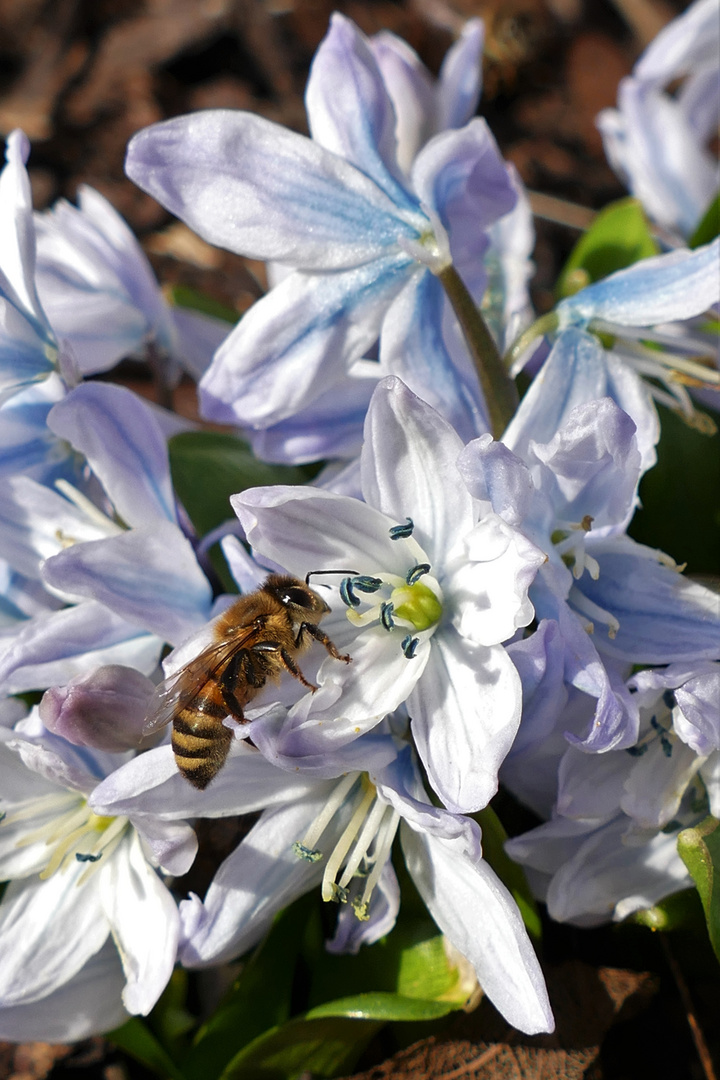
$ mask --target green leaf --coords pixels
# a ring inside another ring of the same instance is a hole
[[[688,573],[720,574],[720,514],[717,497],[720,486],[720,433],[709,436],[690,427],[671,410],[658,406],[661,423],[661,437],[657,448],[658,460],[656,465],[643,476],[640,487],[641,508],[637,511],[628,531],[635,540],[668,553],[680,564],[687,564]]]
[[[173,1080],[185,1080],[184,1074],[172,1060],[145,1022],[138,1017],[131,1017],[123,1026],[107,1034],[107,1039],[161,1077]]]
[[[381,1021],[351,1019],[346,1017],[325,1017],[310,1020],[299,1018],[268,1032],[243,1049],[230,1063],[221,1075],[220,1080],[292,1080],[306,1073],[318,1078],[327,1078],[350,1070],[370,1040],[383,1025]]]
[[[458,1008],[457,1002],[433,1000],[381,991],[362,993],[325,1003],[309,1011],[306,1015],[306,1019],[312,1019],[333,1016],[342,1016],[358,1019],[389,1021],[412,1021],[437,1019]]]
[[[192,310],[225,321],[232,325],[236,324],[239,318],[238,312],[234,309],[185,285],[176,284],[170,286],[166,291],[166,296],[172,306]]]
[[[199,1031],[184,1066],[189,1080],[203,1080],[217,1076],[238,1051],[271,1028],[275,1029],[289,1019],[292,988],[297,960],[312,897],[302,898],[277,917],[268,935],[244,966],[233,986],[215,1012]]]
[[[683,830],[678,836],[677,845],[678,853],[685,864],[695,883],[704,909],[710,939],[716,955],[720,961],[720,821],[710,815],[696,827]]]
[[[303,484],[311,474],[311,470],[295,467],[264,463],[255,458],[249,446],[232,434],[199,431],[178,433],[169,440],[169,452],[173,484],[198,533],[202,536],[225,521],[234,517],[229,501],[229,496],[253,486],[276,484]]]
[[[558,300],[572,295],[582,288],[638,261],[659,253],[659,248],[652,236],[647,219],[639,201],[633,198],[626,198],[609,204],[596,217],[591,226],[575,246],[560,276],[556,289]]]
[[[148,1021],[163,1045],[177,1057],[186,1052],[187,1044],[186,1034],[196,1025],[197,1021],[186,1009],[188,982],[188,972],[180,968],[175,968],[168,984],[152,1011]]]
[[[689,240],[688,245],[692,250],[710,242],[720,233],[720,190],[710,204]]]
[[[522,867],[511,860],[505,851],[504,845],[508,835],[496,813],[490,805],[472,815],[482,829],[482,844],[484,857],[506,887],[511,893],[517,904],[528,932],[534,940],[540,941],[542,934],[542,927],[539,912]]]

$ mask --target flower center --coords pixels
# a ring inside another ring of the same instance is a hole
[[[585,515],[580,522],[558,522],[558,526],[551,535],[551,540],[562,560],[571,571],[576,580],[580,579],[586,569],[594,581],[599,578],[599,566],[596,560],[586,552],[585,539],[592,527],[593,518],[589,515]]]
[[[119,844],[129,824],[127,817],[105,817],[97,815],[92,811],[85,800],[72,793],[68,792],[39,799],[3,817],[1,824],[11,824],[26,819],[41,817],[52,814],[51,820],[24,835],[17,843],[16,847],[24,847],[44,841],[48,849],[47,861],[39,876],[43,881],[59,870],[64,872],[74,861],[90,864],[76,883],[81,885],[92,873],[97,863],[103,858],[107,859]]]
[[[340,596],[348,608],[347,617],[354,626],[363,627],[378,621],[388,633],[407,631],[399,644],[407,659],[413,658],[420,640],[415,634],[428,630],[432,632],[439,622],[443,612],[441,588],[435,578],[430,575],[430,564],[422,563],[411,567],[404,579],[394,574],[382,573],[376,576],[362,575],[344,578],[340,586]],[[357,609],[364,603],[370,605],[364,612]],[[362,594],[373,595],[373,600],[366,599]]]
[[[333,790],[324,808],[311,825],[302,839],[293,845],[293,850],[298,857],[313,863],[325,858],[326,852],[316,847],[336,814],[342,808],[350,803],[350,820],[328,856],[322,881],[322,897],[324,901],[348,902],[350,887],[354,878],[364,878],[364,886],[351,901],[354,912],[361,921],[367,920],[371,896],[389,856],[399,821],[398,812],[377,798],[377,791],[367,774],[351,773],[342,778]]]

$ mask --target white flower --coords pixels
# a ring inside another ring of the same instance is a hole
[[[304,697],[292,710],[282,746],[288,755],[327,751],[356,738],[404,702],[412,718],[412,735],[432,784],[449,809],[460,812],[475,810],[486,804],[497,788],[497,770],[512,742],[520,717],[520,688],[516,672],[500,644],[534,617],[526,592],[545,555],[493,512],[478,520],[478,505],[465,488],[455,465],[463,443],[446,421],[393,377],[380,383],[369,408],[361,466],[365,502],[325,491],[293,487],[253,488],[230,499],[256,553],[303,577],[309,571],[348,569],[338,591],[348,608],[348,620],[328,617],[327,632],[354,659],[351,665],[323,664],[318,674],[319,692]]]
[[[186,872],[194,857],[197,842],[190,827],[182,823],[164,823],[153,817],[103,816],[95,814],[88,801],[99,782],[132,755],[111,754],[75,746],[45,730],[36,709],[13,730],[0,729],[0,779],[2,818],[0,825],[0,878],[10,881],[0,904],[0,1033],[9,1038],[25,1038],[33,1013],[23,1007],[34,1003],[36,1012],[67,988],[77,1004],[74,1018],[52,1005],[54,1038],[74,1038],[113,1027],[122,1020],[123,1012],[148,1014],[166,985],[175,963],[179,925],[176,904],[154,867],[176,874]],[[124,971],[124,990],[116,959],[102,951],[112,934]]]

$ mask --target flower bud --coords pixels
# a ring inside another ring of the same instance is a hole
[[[118,665],[100,667],[90,675],[75,676],[66,686],[50,688],[44,695],[39,706],[40,717],[48,729],[76,745],[87,746],[104,751],[117,752],[137,748],[143,738],[142,729],[154,687],[149,679],[134,669]]]

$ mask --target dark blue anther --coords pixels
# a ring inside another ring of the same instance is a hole
[[[356,590],[366,593],[373,593],[379,590],[384,583],[381,578],[374,577],[367,575],[360,575],[352,579],[352,587]]]
[[[409,633],[403,640],[401,644],[402,651],[406,658],[410,659],[414,658],[420,640]]]
[[[663,694],[663,701],[668,708],[673,709],[675,702],[675,698],[674,694],[672,690],[666,689]]]
[[[392,540],[396,540],[402,538],[407,538],[412,535],[414,528],[413,520],[407,516],[405,524],[393,526],[389,530],[389,535]]]
[[[643,755],[648,749],[648,744],[640,744],[642,745],[633,746],[626,748],[626,752],[633,757],[639,757]]]
[[[353,590],[353,578],[347,577],[341,581],[339,589],[342,601],[349,607],[356,607],[360,605],[360,600],[355,594]]]
[[[383,603],[381,606],[380,615],[381,621],[384,628],[389,631],[393,629],[395,625],[392,615],[394,607],[393,603],[389,601]]]
[[[94,863],[101,859],[102,853],[95,855],[88,853],[84,853],[76,852],[75,858],[79,862],[89,862]]]
[[[666,757],[671,758],[673,749],[672,744],[668,738],[664,733],[660,738],[660,740],[663,752]]]
[[[654,730],[659,731],[664,730],[657,720],[656,716],[653,715],[650,719],[650,724]]]
[[[430,572],[431,565],[427,563],[418,564],[407,573],[406,578],[406,582],[409,586],[415,584],[421,577]]]

